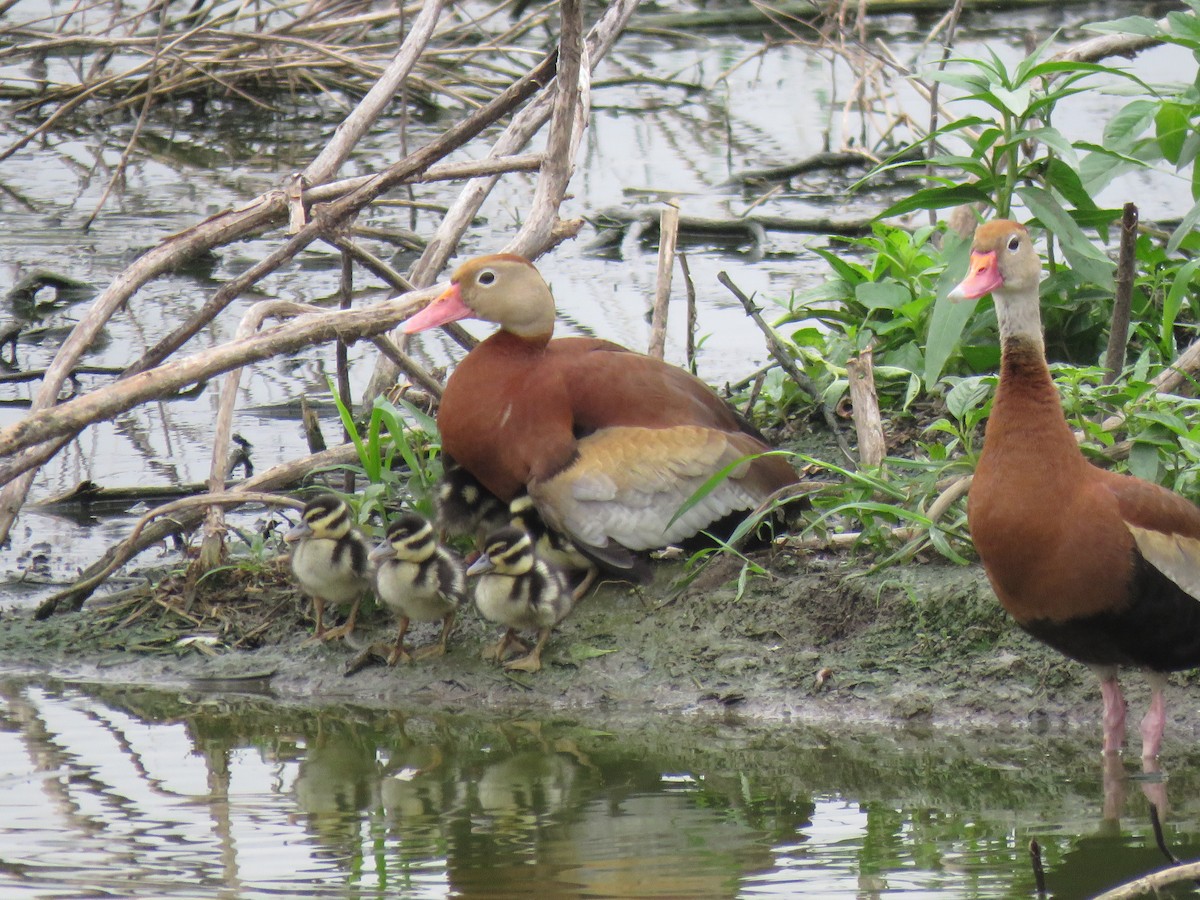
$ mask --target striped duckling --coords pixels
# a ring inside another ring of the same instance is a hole
[[[561,570],[572,584],[578,572],[581,580],[571,588],[573,600],[577,601],[584,596],[597,577],[598,571],[596,564],[578,550],[566,536],[549,528],[538,512],[529,494],[520,494],[512,500],[509,506],[510,525],[529,534],[534,543],[536,554],[552,566]]]
[[[516,635],[517,629],[535,629],[539,632],[536,644],[526,656],[504,663],[507,669],[535,672],[541,669],[541,653],[553,629],[572,609],[572,593],[566,578],[561,571],[536,555],[533,540],[526,532],[508,525],[487,536],[482,554],[468,570],[467,574],[480,576],[475,588],[475,602],[483,617],[506,627],[506,632],[499,642],[485,649],[483,657],[502,662],[510,645],[525,646]]]
[[[466,595],[466,582],[463,564],[457,557],[440,544],[431,523],[416,513],[405,513],[387,527],[385,539],[371,552],[370,559],[377,564],[376,589],[379,600],[399,616],[399,628],[394,647],[387,658],[388,665],[393,666],[399,661],[409,662],[416,658],[444,655],[457,613]],[[438,642],[408,653],[403,644],[411,621],[430,622],[441,619],[442,623],[441,635]]]
[[[321,494],[309,501],[303,509],[300,523],[284,535],[285,541],[294,544],[291,554],[291,568],[301,588],[313,601],[317,628],[312,639],[319,641],[345,637],[353,631],[363,593],[370,585],[367,544],[352,524],[351,512],[345,501],[333,494]],[[324,608],[326,603],[341,605],[351,604],[351,610],[344,625],[326,630],[324,623]]]
[[[477,545],[494,530],[506,524],[507,520],[503,503],[492,494],[470,473],[447,456],[443,456],[443,476],[438,484],[435,496],[435,520],[439,531],[443,538],[469,538]]]

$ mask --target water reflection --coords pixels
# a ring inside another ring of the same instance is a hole
[[[1054,740],[1009,734],[976,738],[905,733],[829,734],[811,730],[665,718],[626,733],[568,721],[513,720],[447,714],[298,709],[264,700],[112,688],[51,686],[0,681],[0,891],[6,897],[161,896],[649,897],[880,896],[888,894],[990,897],[1029,895],[1035,888],[1027,850],[1031,837],[1042,845],[1052,896],[1085,897],[1162,865],[1139,789],[1128,783],[1125,810],[1104,809],[1104,776],[1082,734]],[[1183,859],[1200,854],[1200,822],[1195,787],[1200,758],[1172,760],[1172,808],[1164,836]]]

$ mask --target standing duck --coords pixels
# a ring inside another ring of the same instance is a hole
[[[516,635],[517,629],[537,629],[538,637],[535,647],[524,657],[505,663],[506,669],[536,672],[541,669],[541,654],[553,629],[572,609],[572,596],[570,587],[561,571],[536,556],[533,541],[526,532],[508,525],[486,538],[482,555],[467,570],[467,575],[480,576],[475,588],[475,600],[480,613],[488,620],[505,626],[505,633],[499,642],[485,649],[483,657],[502,662],[510,646],[525,647]]]
[[[399,629],[394,647],[387,659],[387,664],[392,667],[399,661],[409,662],[415,658],[444,655],[457,612],[466,594],[465,574],[462,562],[438,542],[433,525],[416,513],[405,513],[388,526],[384,540],[372,551],[370,558],[376,565],[376,589],[379,599],[399,615]],[[404,648],[404,639],[411,621],[430,622],[439,620],[443,622],[439,642],[409,653]]]
[[[1104,709],[1104,752],[1117,753],[1125,739],[1125,703],[1117,678],[1118,666],[1136,666],[1150,671],[1151,705],[1141,723],[1143,759],[1158,756],[1165,722],[1164,673],[1200,665],[1200,508],[1161,486],[1093,466],[1085,459],[1066,420],[1045,357],[1039,306],[1040,260],[1027,230],[1019,223],[997,220],[977,228],[967,277],[951,292],[951,299],[973,299],[991,293],[995,302],[1002,352],[1000,377],[980,459],[969,494],[968,517],[971,534],[991,584],[1002,605],[1025,631],[1067,656],[1091,666],[1100,677]]]
[[[291,554],[291,568],[301,587],[313,600],[316,622],[314,640],[329,640],[347,636],[353,631],[363,593],[370,585],[367,545],[352,525],[350,508],[342,499],[333,494],[321,494],[309,501],[303,509],[300,523],[284,535],[285,541],[295,544]],[[326,601],[338,605],[353,604],[345,625],[330,630],[324,627],[324,609]]]
[[[553,294],[534,266],[522,256],[501,254],[473,258],[455,270],[450,288],[402,326],[407,334],[470,317],[500,324],[500,330],[481,343],[460,362],[447,382],[437,417],[444,450],[504,504],[526,491],[548,526],[567,536],[580,551],[617,572],[632,572],[638,563],[632,552],[653,549],[686,539],[732,514],[744,514],[798,479],[790,463],[778,456],[757,456],[772,448],[709,387],[687,371],[603,340],[582,337],[552,338],[556,318]],[[675,513],[705,482],[728,466],[731,474],[681,516]]]

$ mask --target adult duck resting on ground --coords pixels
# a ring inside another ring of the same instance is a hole
[[[541,670],[541,655],[553,629],[572,609],[572,592],[565,576],[560,570],[535,554],[533,541],[527,533],[513,526],[506,526],[487,537],[482,554],[467,570],[469,576],[479,576],[475,589],[476,605],[484,618],[504,626],[506,630],[500,641],[484,649],[483,658],[503,661],[511,646],[527,649],[515,633],[520,629],[532,629],[538,632],[537,644],[524,657],[504,663],[507,669],[534,672]]]
[[[367,547],[363,538],[353,527],[350,509],[345,502],[334,494],[321,494],[309,501],[303,509],[300,523],[284,535],[285,541],[295,545],[291,553],[291,568],[302,590],[313,599],[316,627],[312,640],[328,640],[348,636],[353,630],[363,594],[370,584]],[[344,625],[329,630],[324,627],[324,610],[326,602],[340,605],[351,604],[351,610]]]
[[[478,345],[456,367],[446,385],[437,416],[444,451],[506,505],[525,491],[548,526],[567,536],[577,549],[612,572],[636,575],[641,562],[631,551],[651,550],[684,540],[733,514],[744,514],[798,479],[787,459],[776,456],[743,459],[771,450],[762,437],[702,381],[682,369],[603,340],[584,337],[552,338],[556,309],[549,287],[528,259],[500,253],[472,259],[455,270],[450,288],[402,326],[410,334],[469,317],[497,323],[501,329]],[[682,515],[675,513],[707,480],[729,466],[731,475]]]
[[[1100,677],[1104,709],[1104,752],[1117,753],[1125,738],[1125,703],[1117,678],[1118,666],[1137,666],[1149,671],[1152,694],[1149,710],[1141,721],[1142,757],[1151,760],[1159,754],[1165,721],[1164,673],[1200,665],[1200,508],[1161,486],[1093,466],[1084,457],[1067,422],[1045,359],[1039,300],[1041,264],[1027,229],[1012,221],[993,221],[977,228],[967,277],[951,293],[952,299],[972,299],[993,294],[1002,348],[1000,377],[968,503],[969,528],[991,584],[1002,605],[1025,631],[1067,656],[1090,665]]]
[[[408,663],[413,659],[444,655],[457,613],[466,596],[465,568],[459,559],[439,543],[432,524],[416,513],[404,513],[388,526],[384,540],[369,555],[376,566],[376,592],[381,602],[393,610],[400,619],[395,644],[387,658],[387,665],[394,666],[399,660]],[[443,621],[439,642],[408,653],[403,643],[411,622]]]

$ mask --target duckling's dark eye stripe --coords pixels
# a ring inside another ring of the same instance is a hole
[[[510,544],[500,543],[489,548],[488,554],[494,561],[509,562],[519,558],[527,553],[531,546],[529,537],[523,535],[520,539]]]

